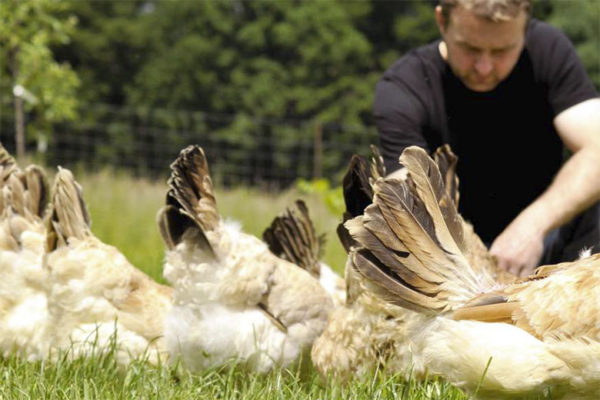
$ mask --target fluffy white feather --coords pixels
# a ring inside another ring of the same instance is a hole
[[[217,213],[207,164],[202,148],[190,146],[181,152],[177,160],[173,163],[166,206],[159,212],[158,220],[162,236],[169,247],[164,267],[164,276],[173,285],[173,307],[165,321],[165,333],[168,350],[174,359],[180,358],[186,367],[194,371],[225,364],[232,360],[252,370],[264,372],[276,366],[286,366],[295,361],[313,342],[325,327],[328,313],[332,306],[331,300],[315,278],[292,263],[276,257],[259,238],[243,233],[238,224],[222,220]]]

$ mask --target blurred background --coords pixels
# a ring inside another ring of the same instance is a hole
[[[108,166],[141,177],[164,179],[168,172],[168,165],[182,147],[193,142],[205,147],[216,181],[226,187],[242,185],[284,189],[300,179],[325,178],[337,186],[352,153],[369,154],[369,144],[378,142],[371,115],[374,84],[382,72],[402,53],[439,37],[432,13],[437,1],[327,0],[294,1],[132,0],[108,1],[2,0],[0,7],[0,141],[12,153],[26,152],[28,156],[47,165],[80,166],[91,172]],[[600,86],[600,0],[537,0],[534,15],[562,28],[574,43],[586,68],[596,85]]]

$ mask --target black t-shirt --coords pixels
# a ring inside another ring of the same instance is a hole
[[[553,126],[554,117],[571,106],[598,95],[568,39],[561,31],[537,20],[530,20],[526,36],[524,49],[512,73],[492,91],[483,93],[469,90],[452,72],[439,53],[439,40],[411,51],[394,63],[384,74],[376,86],[374,108],[374,117],[380,136],[382,150],[388,173],[399,168],[398,158],[404,148],[414,144],[431,151],[448,142],[459,158],[457,172],[460,179],[460,213],[471,222],[484,241],[490,243],[519,213],[548,187],[562,162],[562,143]]]

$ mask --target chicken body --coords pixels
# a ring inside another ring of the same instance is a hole
[[[332,313],[325,331],[314,344],[311,355],[316,368],[324,376],[331,374],[346,380],[351,376],[363,376],[375,370],[383,370],[387,373],[398,373],[420,377],[426,371],[414,367],[410,336],[413,331],[413,327],[423,323],[425,317],[418,313],[391,303],[376,295],[373,290],[373,285],[354,269],[352,257],[349,257],[345,266],[346,302]],[[377,179],[385,176],[385,167],[377,149],[372,146],[373,156],[370,161],[363,157],[355,155],[351,161],[343,182],[346,211],[344,215],[344,221],[363,215],[365,208],[372,204],[373,196],[373,186]],[[463,223],[464,233],[468,247],[467,257],[477,265],[481,265],[480,280],[489,281],[491,275],[496,275],[491,257],[469,224]],[[436,162],[444,172],[444,180],[448,183],[449,195],[454,202],[458,202],[457,181],[455,174],[456,158],[447,146],[436,150]],[[341,225],[338,229],[338,234],[346,250],[350,252],[361,245],[350,237],[349,229]],[[394,179],[405,180],[407,175],[405,168],[403,174],[395,174]]]
[[[0,175],[2,179],[2,189],[0,231],[0,272],[3,278],[0,282],[0,350],[3,355],[17,354],[32,360],[53,358],[66,351],[73,358],[108,351],[116,345],[119,364],[126,364],[133,358],[147,353],[151,361],[156,361],[160,354],[165,355],[161,339],[165,314],[170,305],[170,289],[156,283],[131,265],[117,249],[98,240],[89,229],[89,218],[79,187],[68,170],[60,169],[56,178],[50,207],[46,208],[46,201],[49,191],[45,183],[45,175],[40,168],[33,166],[21,171],[0,145]]]
[[[534,276],[520,280],[482,267],[475,262],[486,254],[470,257],[468,233],[455,208],[451,207],[435,165],[421,149],[408,148],[400,159],[408,168],[409,176],[406,181],[387,179],[378,180],[374,188],[374,204],[365,209],[365,215],[346,223],[351,235],[360,244],[351,251],[352,267],[366,282],[367,290],[380,299],[419,313],[421,317],[405,325],[405,342],[411,353],[414,370],[440,376],[482,399],[510,399],[547,394],[559,399],[594,399],[600,396],[600,274],[600,256],[593,256],[570,263],[541,267]]]
[[[110,350],[114,347],[117,351],[117,361],[121,364],[126,364],[134,358],[144,355],[152,362],[167,358],[162,337],[164,319],[171,305],[171,289],[157,283],[130,264],[123,254],[114,247],[107,245],[94,236],[90,229],[90,221],[80,189],[69,170],[59,169],[54,186],[52,206],[47,227],[47,253],[45,257],[45,268],[49,271],[48,295],[49,325],[52,329],[51,339],[53,348],[62,351],[68,348],[74,357]]]
[[[42,358],[48,352],[49,344],[47,332],[47,286],[48,274],[43,264],[45,233],[42,217],[47,197],[47,186],[43,170],[33,166],[22,171],[5,149],[0,144],[0,277],[0,353],[5,356],[15,354],[33,360]]]
[[[67,246],[58,248],[47,256],[47,266],[51,272],[48,297],[49,325],[56,328],[52,330],[52,343],[54,348],[63,350],[68,349],[72,352],[73,358],[107,350],[116,345],[118,363],[125,365],[134,358],[144,355],[152,362],[158,362],[159,357],[166,357],[163,341],[163,328],[164,318],[171,304],[169,288],[157,284],[130,264],[126,258],[116,248],[109,246],[91,236],[84,239],[71,238]]]
[[[48,350],[48,342],[46,334],[46,323],[48,315],[47,304],[47,288],[46,284],[48,277],[47,271],[42,267],[42,258],[44,251],[45,232],[41,220],[34,218],[27,218],[14,213],[10,210],[6,210],[0,222],[0,274],[2,278],[0,282],[0,350],[4,356],[15,353],[32,360],[41,358]],[[17,247],[8,244],[7,242],[18,243]],[[18,225],[19,229],[14,229],[14,225]]]
[[[346,284],[344,279],[327,264],[323,262],[319,262],[320,270],[319,282],[321,285],[331,297],[335,308],[344,305],[346,301]]]
[[[223,221],[217,214],[205,157],[200,147],[190,146],[182,152],[172,167],[174,171],[170,181],[172,189],[167,197],[167,205],[158,217],[161,231],[169,248],[163,275],[174,286],[173,307],[166,320],[165,333],[169,351],[175,358],[180,357],[187,368],[194,371],[225,364],[231,361],[242,364],[252,370],[263,372],[277,366],[287,366],[300,356],[323,330],[332,304],[328,295],[309,273],[271,253],[262,241],[241,231],[239,224]]]

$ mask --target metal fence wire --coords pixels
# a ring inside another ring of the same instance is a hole
[[[82,107],[78,121],[53,126],[50,132],[32,133],[32,116],[28,116],[26,152],[47,165],[60,165],[71,168],[80,166],[92,171],[109,167],[152,178],[164,178],[168,173],[168,167],[181,149],[190,144],[197,144],[203,147],[209,162],[213,179],[223,185],[254,185],[284,188],[299,178],[327,178],[338,184],[353,153],[365,154],[369,153],[369,145],[378,141],[374,130],[334,123],[322,123],[312,120],[290,120],[257,118],[245,115],[151,109],[135,109],[99,104]],[[3,107],[0,113],[0,142],[12,153],[15,149],[14,117],[10,107]]]

